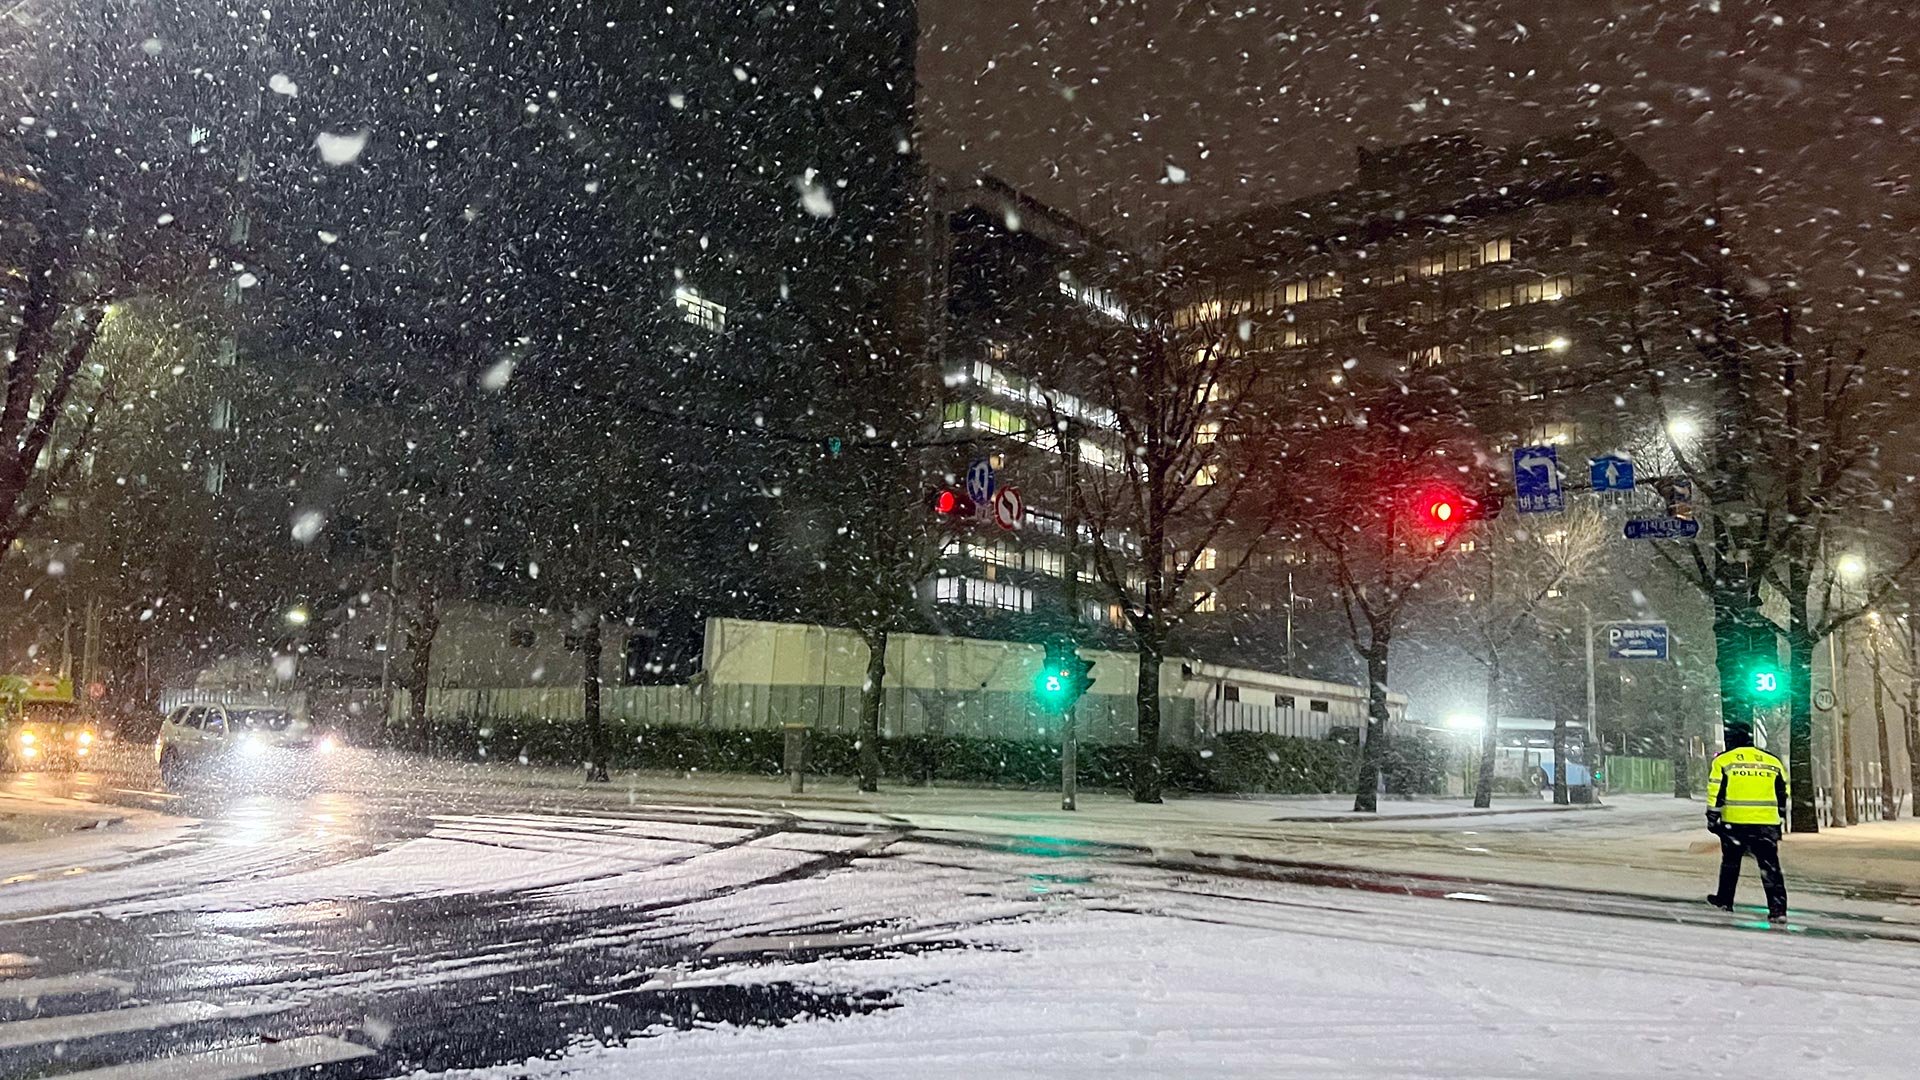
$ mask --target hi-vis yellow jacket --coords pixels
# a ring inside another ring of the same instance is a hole
[[[1729,824],[1780,825],[1789,790],[1786,770],[1780,760],[1767,752],[1753,747],[1741,747],[1724,751],[1712,761],[1708,790],[1709,808],[1720,811],[1723,821]]]

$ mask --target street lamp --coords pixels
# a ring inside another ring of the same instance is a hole
[[[295,606],[284,613],[284,620],[288,625],[296,627],[305,626],[310,620],[310,614],[304,606]]]
[[[1670,437],[1675,441],[1682,442],[1691,440],[1699,434],[1699,425],[1697,420],[1688,416],[1675,416],[1667,422],[1667,430]]]
[[[1849,583],[1857,583],[1865,577],[1867,570],[1867,566],[1863,557],[1856,553],[1849,553],[1841,556],[1835,564],[1835,568],[1840,578]]]

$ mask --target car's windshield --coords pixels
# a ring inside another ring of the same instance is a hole
[[[1787,0],[0,0],[0,1077],[470,1080],[1421,1077],[1908,1076],[1920,1054],[1920,1]]]

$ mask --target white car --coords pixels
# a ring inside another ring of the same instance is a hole
[[[338,750],[338,738],[330,734],[315,735],[306,721],[287,708],[260,705],[189,704],[177,707],[165,716],[154,745],[162,783],[171,788],[201,777],[235,780],[257,779],[309,770],[316,758]]]

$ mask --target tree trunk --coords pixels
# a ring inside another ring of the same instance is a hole
[[[1909,616],[1905,630],[1908,655],[1908,677],[1905,699],[1905,737],[1909,768],[1909,811],[1914,818],[1920,819],[1920,615]]]
[[[1565,717],[1556,706],[1554,710],[1553,747],[1555,761],[1552,779],[1553,801],[1555,805],[1569,805],[1570,800],[1566,776],[1567,733]]]
[[[1496,651],[1490,654],[1487,667],[1485,716],[1473,805],[1478,809],[1490,808],[1498,741],[1498,706],[1502,675],[1499,655]]]
[[[1139,669],[1136,687],[1137,737],[1132,774],[1132,794],[1135,801],[1141,803],[1161,803],[1163,799],[1160,753],[1161,721],[1160,679],[1164,650],[1156,629],[1139,635]]]
[[[886,666],[886,654],[889,632],[883,628],[862,633],[869,652],[866,674],[862,689],[858,765],[858,788],[865,792],[877,792],[881,766],[881,722]]]
[[[417,597],[414,610],[410,613],[406,632],[409,652],[407,687],[409,694],[409,719],[403,741],[408,748],[424,753],[431,752],[432,746],[430,720],[428,714],[428,698],[431,679],[432,648],[441,623],[436,598],[430,591],[422,591]]]
[[[1891,749],[1885,702],[1885,689],[1878,633],[1872,641],[1871,663],[1874,686],[1874,707],[1879,769],[1879,782],[1883,820],[1895,820],[1899,814],[1894,789],[1891,764]]]
[[[1805,571],[1797,554],[1788,560],[1788,626],[1786,634],[1788,648],[1789,778],[1791,790],[1789,816],[1791,832],[1813,833],[1819,830],[1818,791],[1814,767],[1812,691],[1813,654],[1817,643],[1813,636],[1806,603],[1807,584]]]
[[[1674,797],[1680,799],[1691,799],[1693,794],[1690,778],[1690,743],[1683,710],[1675,709],[1672,729],[1669,738],[1670,756]]]
[[[1377,813],[1379,780],[1385,757],[1389,718],[1387,694],[1388,663],[1391,633],[1376,625],[1372,628],[1372,638],[1365,656],[1369,685],[1368,717],[1362,743],[1356,785],[1355,812]]]
[[[582,629],[583,699],[583,716],[587,738],[586,757],[586,779],[590,782],[607,782],[609,747],[601,707],[601,676],[602,642],[600,611],[597,606],[589,605],[581,611],[585,624]]]

